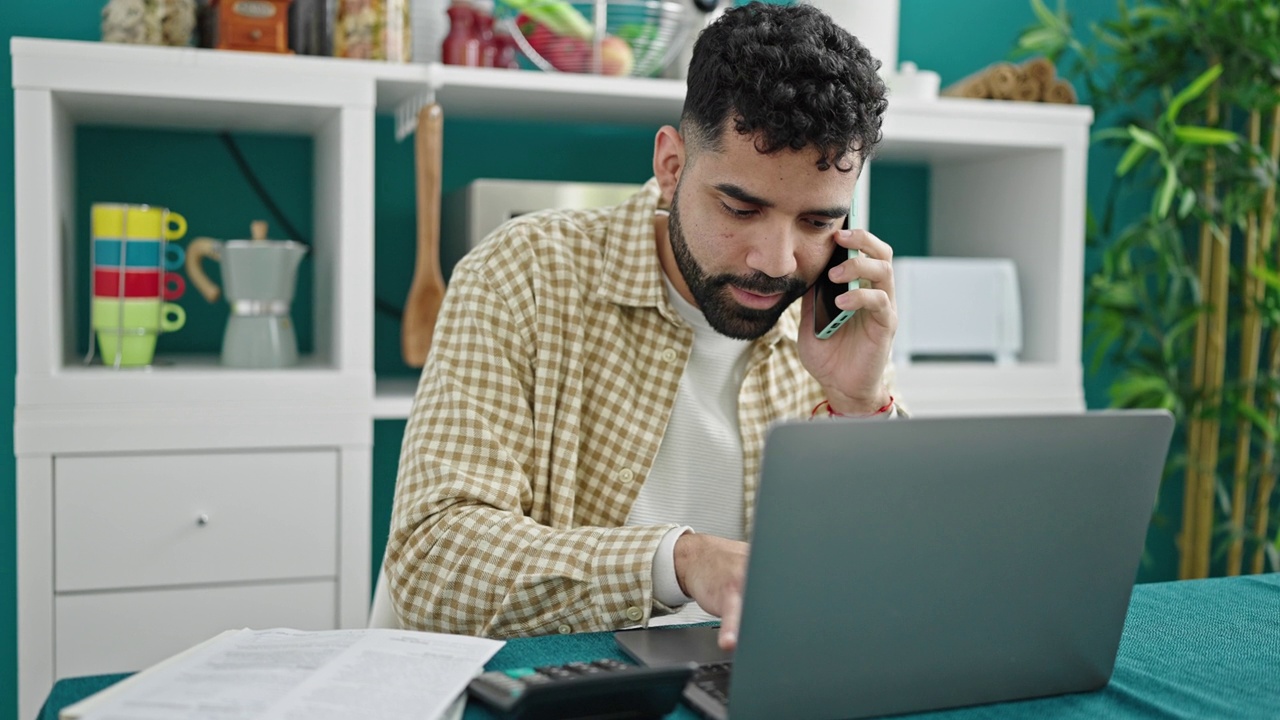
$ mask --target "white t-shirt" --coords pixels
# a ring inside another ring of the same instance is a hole
[[[659,452],[629,515],[627,525],[678,523],[697,532],[738,540],[744,540],[743,476],[743,450],[738,417],[738,397],[752,341],[731,339],[714,331],[700,310],[683,299],[665,276],[666,291],[675,309],[694,332],[694,341]],[[681,593],[674,573],[674,543],[685,527],[670,532],[654,557],[654,598],[668,605],[687,603],[677,614],[652,618],[650,625],[697,622],[713,618]]]

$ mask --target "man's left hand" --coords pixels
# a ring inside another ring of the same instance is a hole
[[[864,282],[836,298],[837,305],[843,310],[856,310],[856,314],[828,339],[818,339],[814,329],[815,290],[811,288],[803,297],[801,326],[798,339],[801,362],[823,388],[832,411],[846,415],[870,415],[889,403],[889,392],[882,382],[898,322],[894,292],[891,247],[866,230],[838,230],[834,235],[837,246],[859,250],[861,255],[847,260],[831,270],[831,279],[841,284],[861,278]]]

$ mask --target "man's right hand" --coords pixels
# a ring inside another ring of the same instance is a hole
[[[674,567],[681,590],[696,601],[704,610],[722,618],[718,640],[719,646],[728,652],[736,647],[749,545],[745,543],[710,535],[687,532],[677,540],[674,550]]]

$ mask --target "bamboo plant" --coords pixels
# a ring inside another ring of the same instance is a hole
[[[1280,569],[1280,513],[1277,509],[1277,431],[1280,418],[1280,245],[1277,241],[1276,167],[1280,158],[1280,4],[1273,0],[1119,0],[1116,18],[1091,26],[1089,38],[1075,32],[1064,2],[1052,11],[1040,0],[1030,0],[1038,22],[1019,37],[1018,52],[1045,55],[1081,81],[1099,119],[1094,141],[1124,148],[1115,168],[1117,178],[1100,213],[1090,210],[1089,246],[1100,255],[1100,268],[1089,278],[1086,293],[1087,340],[1095,373],[1105,361],[1120,371],[1110,389],[1113,407],[1166,407],[1179,418],[1179,452],[1172,453],[1165,477],[1183,480],[1183,511],[1178,536],[1180,578]],[[1150,194],[1149,209],[1122,223],[1124,200]]]

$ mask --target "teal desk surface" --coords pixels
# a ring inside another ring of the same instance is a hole
[[[1101,691],[911,715],[932,720],[963,720],[1027,718],[1077,718],[1095,720],[1126,718],[1251,718],[1280,719],[1280,573],[1267,575],[1140,585],[1134,588],[1113,677]],[[491,670],[592,660],[604,657],[623,659],[608,632],[510,640],[486,667]],[[38,720],[56,720],[59,710],[128,676],[108,675],[65,679],[55,684]],[[482,709],[468,706],[465,720],[485,720],[492,717]],[[695,719],[694,713],[682,706],[671,718]]]

